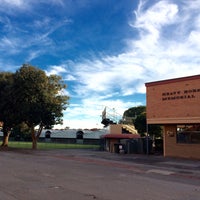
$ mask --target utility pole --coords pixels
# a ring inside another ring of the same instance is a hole
[[[147,151],[146,149],[146,154],[149,155],[149,138],[148,127],[148,123],[146,123],[146,145]]]

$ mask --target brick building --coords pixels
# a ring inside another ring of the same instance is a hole
[[[147,109],[147,124],[158,124],[163,125],[164,131],[163,139],[164,143],[164,156],[168,156],[189,158],[200,159],[200,75],[194,75],[196,76],[191,76],[179,78],[146,83]]]

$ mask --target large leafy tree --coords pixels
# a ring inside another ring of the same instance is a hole
[[[12,137],[14,137],[15,140],[19,140],[23,139],[25,141],[31,141],[31,133],[29,128],[26,123],[23,122],[19,124],[14,127],[13,126]]]
[[[125,111],[123,115],[123,117],[133,117],[134,118],[143,113],[146,112],[146,106],[135,106],[137,107],[132,107]]]
[[[14,78],[13,73],[7,72],[1,72],[0,75],[0,121],[2,122],[3,128],[3,141],[1,146],[8,146],[9,135],[10,135],[12,127],[14,127],[19,121],[18,111],[17,113],[16,110],[15,102],[13,101],[15,97],[14,94],[14,90],[13,86],[14,82]]]
[[[139,106],[137,107],[133,107],[125,111],[123,116],[124,118],[128,117],[132,117],[133,121],[133,125],[134,124],[136,129],[137,129],[141,136],[144,136],[148,130],[148,134],[151,136],[160,137],[162,131],[161,126],[157,125],[149,124],[147,129],[146,116],[146,106]]]
[[[146,118],[146,114],[147,113],[143,112],[139,114],[138,115],[134,120],[134,124],[136,129],[137,129],[141,136],[144,136],[147,131]]]
[[[136,117],[134,121],[135,127],[142,136],[144,136],[147,132],[148,130],[148,134],[153,137],[161,137],[162,129],[160,125],[150,124],[149,124],[147,128],[146,117],[146,112],[144,112],[142,113]]]
[[[16,97],[14,101],[15,101],[15,106],[17,106],[20,117],[21,122],[25,122],[28,126],[30,128],[32,140],[32,148],[35,149],[37,148],[37,141],[41,133],[42,129],[46,126],[50,126],[62,123],[63,111],[67,106],[69,97],[61,93],[66,87],[60,76],[53,75],[47,76],[45,72],[39,68],[28,65],[24,65],[15,73],[14,77],[15,85],[14,83]],[[36,133],[36,127],[39,127]]]

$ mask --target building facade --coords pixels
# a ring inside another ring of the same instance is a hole
[[[168,156],[189,158],[200,159],[200,74],[195,76],[191,76],[179,78],[146,83],[147,116],[147,124],[158,124],[163,126],[164,130],[163,140],[164,142],[164,156]]]

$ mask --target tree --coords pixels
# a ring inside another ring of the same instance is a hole
[[[133,107],[125,111],[123,117],[133,117],[133,123],[136,129],[137,129],[141,136],[143,136],[145,135],[147,131],[146,114],[146,106],[139,106],[137,107]],[[150,136],[161,137],[161,134],[162,130],[160,125],[156,125],[150,124],[148,126],[148,133]]]
[[[147,131],[146,118],[146,113],[144,112],[142,113],[141,113],[135,118],[134,123],[135,127],[142,137],[143,136],[144,136]]]
[[[3,72],[1,73],[0,74],[0,121],[2,122],[3,126],[3,141],[1,146],[8,146],[8,142],[12,127],[14,127],[18,122],[18,113],[15,111],[16,107],[15,107],[13,99],[14,99],[14,91],[13,87],[14,81],[13,73],[7,72]]]
[[[123,116],[130,117],[136,117],[141,114],[141,113],[146,112],[146,106],[138,106],[130,108],[124,112]]]
[[[31,141],[31,133],[29,128],[26,123],[23,122],[13,127],[12,131],[11,136],[15,138],[13,139],[20,141],[18,140]]]
[[[32,148],[35,149],[37,148],[37,142],[42,131],[45,126],[51,126],[55,124],[59,124],[62,123],[63,112],[67,107],[69,97],[61,93],[66,87],[60,76],[55,75],[47,76],[44,71],[38,68],[25,64],[15,73],[14,78],[15,96],[16,94],[15,102],[15,106],[17,106],[20,117],[20,121],[26,123],[30,129],[31,133],[32,141]],[[35,129],[38,126],[37,133]]]

